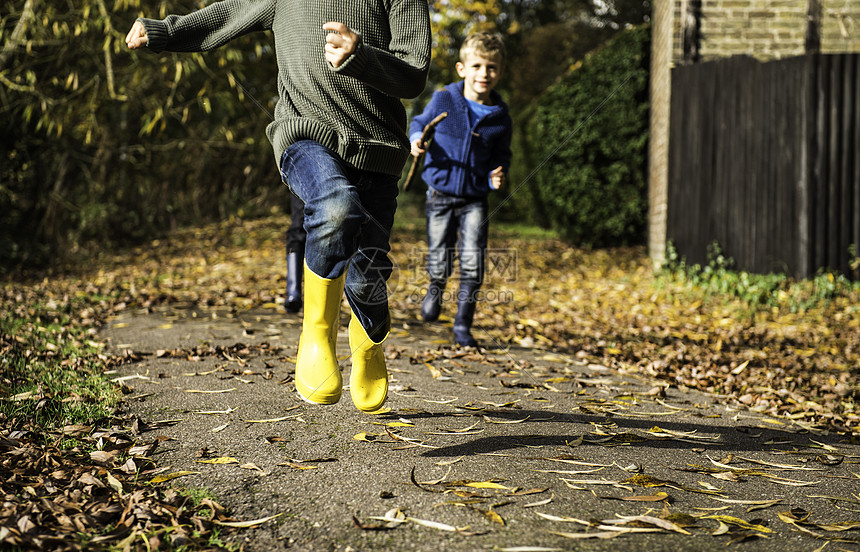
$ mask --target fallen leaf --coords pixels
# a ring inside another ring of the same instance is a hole
[[[283,515],[280,513],[275,515],[254,520],[234,522],[213,520],[216,525],[238,528],[251,528],[256,527]]]
[[[482,482],[472,482],[466,483],[466,486],[475,488],[498,489],[505,490],[509,490],[510,488],[502,485],[493,481],[484,481]]]
[[[198,474],[201,472],[189,471],[179,471],[164,475],[159,475],[151,479],[149,483],[160,483],[172,480],[178,478],[190,475]]]
[[[232,457],[220,457],[216,458],[203,460],[194,460],[198,463],[211,464],[231,464],[240,462],[236,458]]]
[[[725,524],[734,525],[749,530],[757,531],[763,533],[772,533],[772,530],[762,525],[752,524],[736,517],[725,515],[710,515],[702,517],[706,519],[714,519]]]

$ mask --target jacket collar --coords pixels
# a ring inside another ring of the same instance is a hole
[[[458,108],[468,109],[467,102],[464,95],[465,81],[461,80],[461,81],[451,83],[445,87],[451,94]],[[502,112],[507,112],[508,110],[507,104],[503,101],[500,94],[495,90],[491,90],[491,97],[493,100],[493,108]]]

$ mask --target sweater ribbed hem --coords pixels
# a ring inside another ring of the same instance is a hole
[[[159,53],[163,51],[167,45],[168,35],[166,26],[163,21],[143,18],[138,18],[137,21],[140,21],[146,29],[147,41],[146,47],[151,51],[155,53]]]
[[[399,176],[409,156],[409,150],[379,142],[367,142],[354,139],[348,142],[339,140],[335,132],[321,123],[310,119],[300,118],[289,118],[270,123],[267,128],[267,134],[272,144],[275,161],[278,167],[284,151],[293,143],[303,140],[313,140],[337,153],[340,158],[351,166],[363,170]]]

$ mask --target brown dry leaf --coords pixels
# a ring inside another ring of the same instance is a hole
[[[104,465],[108,465],[113,463],[113,461],[117,454],[116,451],[110,452],[108,451],[98,450],[90,453],[90,459],[94,462]]]

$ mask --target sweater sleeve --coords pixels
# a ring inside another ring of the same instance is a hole
[[[223,45],[232,39],[254,31],[271,29],[275,4],[275,0],[222,0],[185,15],[171,15],[163,20],[140,18],[146,30],[148,40],[147,47],[152,51],[158,53],[162,51],[185,52],[207,51]]]
[[[362,41],[357,49],[343,65],[333,70],[356,78],[390,96],[401,98],[413,98],[419,96],[424,89],[429,68],[431,52],[431,37],[428,5],[426,0],[393,0],[388,16],[391,39],[387,49],[376,48],[368,45]]]

